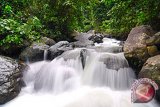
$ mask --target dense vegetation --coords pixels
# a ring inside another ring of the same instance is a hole
[[[94,28],[97,32],[108,33],[119,36],[125,35],[129,32],[131,28],[138,25],[147,24],[152,25],[156,30],[160,29],[160,0],[0,0],[0,46],[6,49],[11,48],[14,46],[20,47],[24,45],[25,41],[31,42],[37,40],[42,36],[46,36],[58,41],[59,40],[72,40],[70,35],[74,30],[79,31],[87,31]]]

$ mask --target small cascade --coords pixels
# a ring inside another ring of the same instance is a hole
[[[44,61],[29,64],[29,68],[27,72],[25,70],[23,79],[27,86],[23,88],[19,96],[8,104],[4,105],[4,107],[27,107],[31,106],[46,107],[44,106],[50,107],[54,106],[55,107],[160,107],[153,101],[146,104],[135,104],[131,103],[131,94],[130,89],[133,82],[135,78],[134,72],[129,66],[127,60],[126,60],[122,51],[122,46],[119,45],[120,41],[115,41],[117,40],[105,38],[101,44],[95,44],[95,46],[88,48],[78,48],[65,52],[61,55],[51,61],[47,61],[47,49],[44,53]]]
[[[48,52],[48,50],[44,50],[44,60],[47,60]]]

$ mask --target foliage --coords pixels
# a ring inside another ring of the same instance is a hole
[[[0,19],[0,36],[1,34],[0,39],[1,37],[0,43],[1,47],[3,45],[7,47],[5,48],[9,48],[12,45],[22,45],[23,41],[25,40],[29,41],[33,41],[39,38],[39,34],[40,35],[38,31],[42,28],[42,26],[39,19],[36,17],[32,17],[34,18],[29,18],[27,22],[25,23],[19,23],[18,21],[11,19]]]
[[[99,28],[102,32],[103,31],[114,34],[123,34],[130,31],[132,27],[139,26],[137,25],[147,24],[155,26],[152,21],[156,19],[158,21],[159,14],[160,8],[160,1],[158,0],[120,0],[103,0],[97,5],[96,16],[98,18],[97,22],[100,23]]]
[[[160,30],[160,21],[159,17],[160,5],[160,0],[53,0],[1,0],[0,3],[0,46],[11,46],[12,44],[19,45],[23,45],[24,40],[31,41],[37,40],[42,36],[46,36],[52,38],[57,41],[62,40],[71,40],[71,34],[73,30],[82,31],[87,31],[91,29],[94,29],[100,32],[110,33],[116,35],[123,35],[128,33],[131,29],[133,27],[144,24],[150,24],[155,28],[159,28],[156,30]]]

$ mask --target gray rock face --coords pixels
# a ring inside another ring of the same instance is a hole
[[[7,102],[16,97],[19,93],[21,89],[21,87],[22,79],[21,81],[22,73],[20,67],[18,64],[18,62],[8,57],[0,56],[0,104],[3,104]]]
[[[155,36],[153,31],[151,27],[146,25],[141,25],[143,26],[140,26],[133,28],[128,36],[128,37],[124,45],[124,50],[125,56],[128,60],[131,66],[133,66],[133,67],[138,69],[142,67],[145,61],[150,57],[157,55],[159,53],[158,48],[155,41],[152,39],[156,37]]]
[[[143,66],[138,76],[140,78],[149,78],[156,82],[160,88],[160,56],[160,55],[159,55],[149,58]],[[160,89],[156,92],[156,97],[159,102],[160,102]]]
[[[44,59],[44,51],[47,50],[48,50],[49,46],[45,44],[41,43],[34,43],[29,47],[28,47],[21,53],[19,57],[21,59],[19,60],[26,61],[28,60],[32,62],[39,61],[40,61]]]
[[[94,44],[94,42],[88,39],[92,36],[94,35],[91,33],[80,33],[79,35],[75,37],[75,40],[78,40],[75,42],[73,42],[73,46],[76,47],[87,47],[95,45]]]
[[[93,41],[95,43],[102,43],[103,41],[104,36],[100,34],[95,34],[97,35],[94,35],[90,37],[89,36],[89,40]]]
[[[160,89],[156,91],[156,98],[160,103]]]
[[[70,50],[72,50],[73,49],[69,42],[67,41],[61,41],[57,43],[49,48],[49,59],[51,59],[51,60],[60,55],[64,52]]]
[[[47,37],[42,37],[41,40],[41,42],[47,45],[51,46],[57,43],[54,41],[54,40]]]
[[[94,45],[93,41],[87,40],[83,41],[77,41],[72,43],[73,45],[73,47],[78,48],[86,47],[90,47]]]
[[[82,64],[83,69],[85,66],[87,55],[87,49],[82,49],[80,52],[80,56]]]
[[[156,56],[150,58],[146,61],[141,70],[138,76],[140,77],[138,78],[149,78],[153,80],[160,86],[160,55],[156,55]]]

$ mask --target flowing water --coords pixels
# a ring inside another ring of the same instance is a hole
[[[159,107],[154,100],[152,102],[145,104],[135,104],[131,103],[131,94],[130,89],[133,82],[135,78],[134,71],[129,67],[128,63],[124,57],[122,50],[122,46],[119,45],[119,41],[112,39],[105,38],[103,43],[99,44],[95,44],[95,46],[90,48],[77,48],[73,50],[65,52],[60,56],[51,61],[43,61],[29,64],[29,69],[24,72],[24,76],[23,78],[27,86],[23,88],[19,96],[2,107],[63,107]],[[44,55],[44,59],[46,59],[47,53],[45,50]]]

